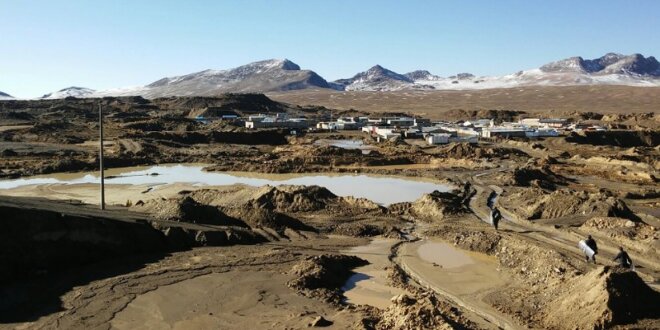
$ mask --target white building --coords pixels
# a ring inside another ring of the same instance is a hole
[[[555,129],[551,128],[537,128],[539,129],[531,130],[527,131],[526,134],[527,137],[555,137],[559,136],[559,132]]]
[[[426,140],[430,145],[445,144],[449,143],[449,138],[450,140],[451,135],[446,133],[430,133],[426,138]]]
[[[511,127],[500,126],[496,127],[487,127],[482,129],[481,136],[485,138],[503,137],[507,138],[512,137],[526,137],[528,129],[521,127]]]

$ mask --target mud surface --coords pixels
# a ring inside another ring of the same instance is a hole
[[[559,115],[608,127],[608,131],[570,134],[544,139],[487,140],[474,144],[427,145],[418,138],[381,143],[359,131],[319,132],[291,135],[289,129],[246,130],[241,122],[221,120],[222,114],[284,113],[316,119],[328,118],[331,110],[318,106],[296,106],[273,101],[261,95],[227,95],[213,98],[103,98],[101,102],[106,112],[106,211],[98,210],[98,175],[97,100],[78,99],[0,102],[0,233],[0,295],[0,328],[294,328],[321,327],[373,329],[427,329],[566,328],[659,328],[660,284],[660,203],[657,114],[565,109]],[[485,117],[506,122],[536,113],[532,110],[469,109],[446,109],[445,118],[467,119]],[[587,263],[576,243],[591,234],[598,243],[596,263]],[[632,258],[635,270],[621,268],[612,260],[622,246]],[[490,222],[490,207],[497,207],[503,215],[497,231]],[[333,110],[332,115],[384,115],[356,110]]]

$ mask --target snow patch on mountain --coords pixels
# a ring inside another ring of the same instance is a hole
[[[341,79],[334,82],[345,90],[380,91],[387,91],[407,89],[466,90],[479,89],[508,88],[528,86],[561,86],[584,85],[621,85],[646,87],[655,86],[660,86],[660,63],[652,56],[647,58],[639,54],[625,55],[614,53],[609,53],[597,59],[586,60],[581,57],[573,57],[549,63],[538,68],[501,76],[478,76],[468,73],[461,73],[447,77],[436,76],[425,70],[419,70],[400,75],[395,72],[377,66],[348,79]]]
[[[414,80],[407,76],[394,72],[379,65],[375,65],[366,71],[357,74],[351,78],[336,80],[333,83],[339,86],[343,86],[343,89],[350,91],[355,90],[370,91],[393,90],[397,90],[413,88]]]
[[[252,63],[227,70],[206,70],[185,75],[163,78],[145,86],[115,89],[97,92],[94,96],[121,96],[138,95],[149,98],[173,96],[212,96],[230,92],[239,93],[258,92],[281,91],[310,88],[333,88],[329,83],[315,72],[308,70],[301,70],[300,66],[287,59],[272,59]]]
[[[73,86],[71,87],[65,88],[55,92],[49,93],[44,95],[39,99],[60,99],[68,97],[72,97],[81,98],[91,97],[95,92],[95,90],[87,88],[81,87],[77,87]]]

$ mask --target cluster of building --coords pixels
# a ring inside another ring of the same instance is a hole
[[[479,139],[555,137],[569,130],[599,130],[603,128],[590,125],[573,124],[566,119],[558,118],[525,118],[515,122],[505,122],[497,124],[493,119],[485,119],[451,122],[439,121],[433,122],[429,119],[413,117],[383,117],[375,118],[363,116],[357,117],[340,117],[332,121],[314,121],[307,118],[290,117],[286,114],[264,115],[251,115],[245,122],[245,127],[252,129],[261,128],[283,128],[299,130],[360,130],[373,136],[382,141],[402,138],[411,139],[423,139],[430,144],[443,144],[453,142],[464,142],[477,143]]]

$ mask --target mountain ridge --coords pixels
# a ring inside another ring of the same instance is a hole
[[[315,88],[345,91],[445,90],[465,90],[538,86],[609,85],[620,85],[645,87],[660,86],[660,64],[654,56],[645,57],[640,54],[623,55],[618,53],[608,53],[598,58],[588,59],[578,56],[547,63],[537,68],[500,76],[478,76],[468,73],[460,73],[447,77],[437,76],[426,70],[418,70],[401,74],[377,64],[368,69],[349,78],[328,81],[312,70],[303,69],[297,64],[287,59],[271,59],[253,62],[233,68],[221,70],[209,69],[184,75],[164,77],[143,86],[96,91],[82,87],[70,87],[44,95],[40,98],[127,96],[142,96],[148,98],[175,96],[211,96],[227,93],[263,93]],[[10,99],[6,93],[2,98]]]
[[[95,90],[83,87],[71,86],[54,92],[43,95],[38,99],[59,99],[69,97],[75,97],[79,98],[86,97],[92,95],[96,92]]]

